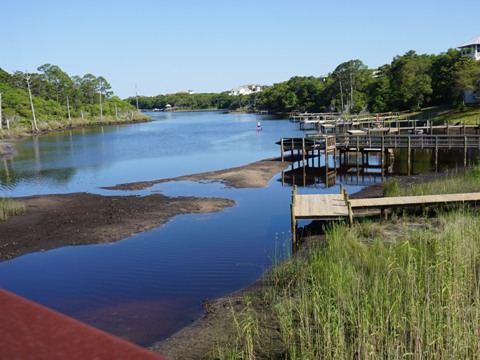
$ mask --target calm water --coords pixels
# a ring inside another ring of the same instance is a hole
[[[118,183],[158,179],[242,165],[264,158],[279,156],[279,150],[275,142],[282,136],[302,135],[294,125],[286,121],[270,121],[271,117],[240,114],[236,115],[211,112],[199,113],[150,113],[157,120],[149,123],[82,129],[42,136],[20,142],[17,148],[18,154],[13,160],[4,163],[0,175],[2,192],[7,196],[18,196],[53,193],[65,193],[83,191],[108,194],[99,187],[114,185]],[[256,131],[256,123],[259,117],[262,121],[263,132]]]
[[[281,184],[279,173],[266,188],[258,189],[229,189],[217,183],[176,182],[161,184],[135,194],[143,196],[158,191],[170,196],[188,195],[225,197],[235,200],[235,206],[213,214],[177,216],[163,227],[136,235],[113,244],[70,247],[26,255],[0,264],[0,286],[71,316],[142,345],[148,345],[172,334],[202,315],[202,300],[216,298],[243,288],[256,281],[273,262],[289,254],[291,186]],[[281,137],[302,136],[296,125],[286,120],[274,120],[268,116],[236,115],[207,112],[203,113],[151,113],[155,120],[151,123],[83,129],[47,135],[22,141],[17,146],[18,156],[3,163],[0,173],[1,189],[5,196],[17,196],[84,191],[106,195],[133,194],[128,192],[102,190],[101,187],[121,183],[157,179],[236,166],[279,155],[279,148],[275,143]],[[360,179],[342,178],[350,193],[358,191],[363,185],[378,182],[378,176],[367,176]],[[300,193],[339,192],[338,184],[327,189],[322,183],[301,189]],[[263,131],[257,133],[256,122],[261,119]]]

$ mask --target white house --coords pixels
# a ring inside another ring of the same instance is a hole
[[[457,47],[461,50],[461,56],[466,56],[471,57],[476,60],[480,60],[480,35]],[[464,102],[468,104],[480,102],[480,82],[477,85],[477,90],[469,89],[465,90],[464,95]]]
[[[240,88],[232,89],[229,95],[237,96],[240,95],[247,95],[253,93],[262,91],[263,89],[261,85],[253,84],[251,85],[245,85],[238,87]]]
[[[461,56],[468,56],[473,58],[476,60],[480,60],[480,35],[476,37],[457,47],[459,48],[461,52]]]

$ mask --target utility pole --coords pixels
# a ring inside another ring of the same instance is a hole
[[[334,72],[332,74],[336,75],[338,77],[339,81],[341,96],[341,111],[343,114],[344,109],[343,94],[342,83],[340,75]]]
[[[101,122],[103,118],[102,103],[102,96],[101,92],[99,93],[100,99],[100,120]]]
[[[350,66],[350,111],[349,111],[351,114],[351,110],[353,107],[353,83],[352,74],[351,63]]]
[[[67,109],[69,121],[71,121],[71,116],[69,102],[69,98],[67,95],[66,99],[67,105]]]

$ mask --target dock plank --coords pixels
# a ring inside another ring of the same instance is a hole
[[[424,205],[442,203],[480,201],[480,193],[462,193],[458,194],[429,195],[419,196],[388,197],[381,198],[359,199],[351,199],[351,205],[353,209],[358,208],[367,208],[399,206],[420,205]]]
[[[362,199],[353,199],[349,200],[351,213],[344,195],[340,194],[308,194],[298,195],[295,188],[293,192],[291,208],[292,222],[292,241],[296,242],[297,220],[322,220],[348,219],[349,223],[352,224],[354,214],[353,209],[377,209],[382,210],[399,206],[411,206],[436,204],[459,203],[473,203],[480,202],[480,192],[472,193],[447,194],[435,195],[413,196],[372,198]]]
[[[348,216],[348,210],[343,195],[339,194],[309,194],[307,195],[297,195],[295,199],[294,210],[294,214],[297,219],[326,218],[333,217],[341,217]]]

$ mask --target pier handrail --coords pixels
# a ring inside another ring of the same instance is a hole
[[[388,148],[392,149],[403,148],[414,148],[461,149],[467,148],[472,149],[480,149],[480,135],[397,135],[375,135],[367,134],[363,135],[335,134],[336,144],[338,148],[358,147],[363,149],[366,148]],[[323,138],[315,135],[311,135],[307,138],[314,140]]]

